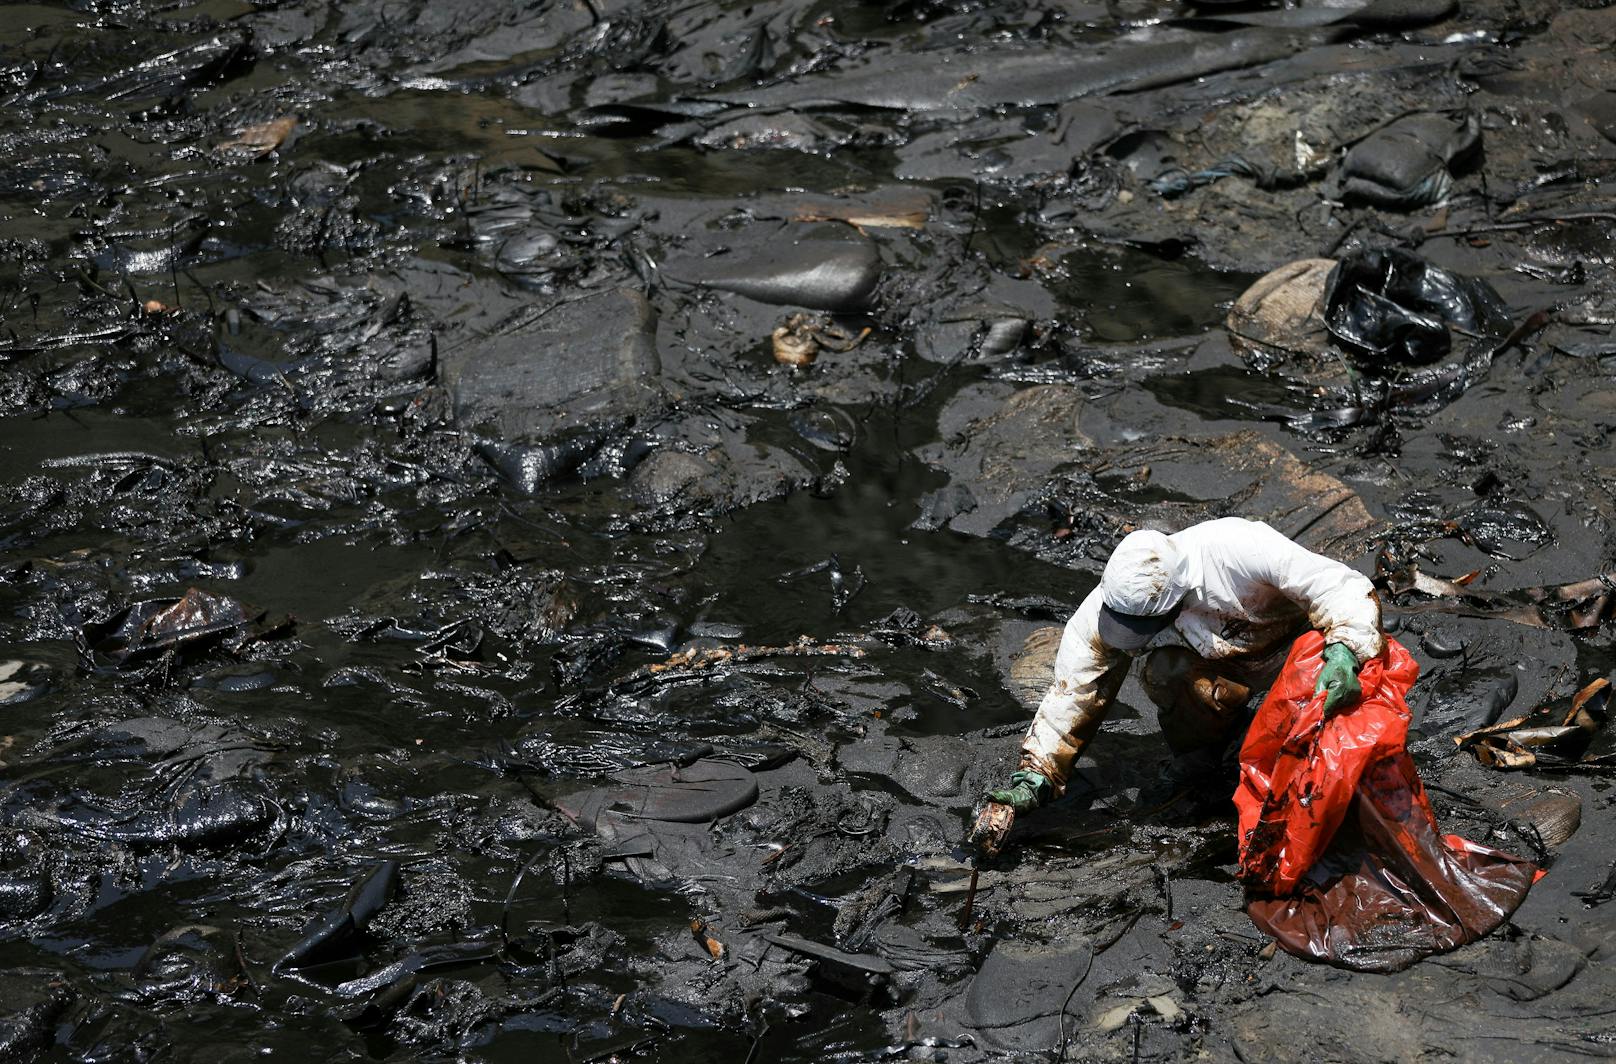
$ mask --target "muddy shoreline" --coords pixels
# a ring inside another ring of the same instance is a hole
[[[1609,733],[1582,755],[1514,770],[1485,766],[1453,740],[1613,673],[1615,427],[1616,12],[1536,2],[1382,0],[1316,5],[1054,0],[751,3],[74,0],[0,13],[0,1060],[246,1059],[667,1060],[1549,1060],[1615,1056]],[[1500,933],[1391,977],[1343,972],[1275,953],[1241,910],[1228,796],[1178,787],[1148,701],[1132,679],[1065,799],[1019,824],[1012,852],[971,881],[956,849],[977,796],[1007,773],[1028,714],[1016,697],[1015,656],[1034,629],[1065,621],[1123,533],[1236,513],[1376,575],[1390,628],[1421,663],[1410,745],[1446,830],[1544,861],[1550,870]],[[1497,293],[1464,325],[1406,315],[1389,356],[1308,315],[1313,295],[1241,296],[1276,267],[1320,290],[1336,262],[1392,249]],[[1551,792],[1580,799],[1580,828],[1546,851],[1522,811]]]

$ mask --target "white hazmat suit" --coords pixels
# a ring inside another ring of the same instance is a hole
[[[1307,550],[1265,524],[1235,517],[1201,523],[1169,536],[1148,532],[1131,534],[1112,557],[1103,580],[1067,623],[1056,658],[1054,679],[1023,742],[1020,768],[1044,775],[1056,796],[1063,792],[1073,764],[1103,719],[1135,653],[1178,646],[1215,665],[1275,658],[1306,628],[1321,630],[1327,643],[1342,643],[1363,663],[1383,652],[1379,602],[1369,579],[1342,564]],[[1109,645],[1100,635],[1102,606],[1125,614],[1160,615],[1176,601],[1179,611],[1173,621],[1138,650],[1124,652]]]

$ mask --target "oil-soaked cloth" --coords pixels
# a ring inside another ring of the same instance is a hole
[[[1308,632],[1297,640],[1244,740],[1235,802],[1239,813],[1240,875],[1247,887],[1247,910],[1254,923],[1292,954],[1355,970],[1398,971],[1428,955],[1452,949],[1488,934],[1516,909],[1540,872],[1533,863],[1440,832],[1414,765],[1405,748],[1410,715],[1404,698],[1418,676],[1418,666],[1403,646],[1388,637],[1384,652],[1361,667],[1361,701],[1326,720],[1322,713],[1323,695],[1314,691],[1325,643],[1320,632]]]

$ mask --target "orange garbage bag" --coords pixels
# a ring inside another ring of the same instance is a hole
[[[1404,698],[1418,676],[1418,665],[1404,648],[1388,637],[1383,655],[1364,664],[1360,672],[1361,700],[1326,720],[1322,715],[1324,695],[1314,692],[1325,642],[1320,632],[1308,632],[1297,640],[1242,744],[1240,781],[1234,797],[1239,815],[1239,873],[1247,888],[1247,910],[1254,923],[1292,954],[1357,970],[1396,971],[1427,955],[1451,949],[1489,933],[1519,905],[1540,871],[1526,860],[1440,832],[1406,745],[1410,714]]]

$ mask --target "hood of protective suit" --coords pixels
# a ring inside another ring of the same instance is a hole
[[[1183,551],[1161,532],[1141,529],[1126,536],[1112,554],[1104,570],[1101,587],[1104,604],[1119,613],[1140,617],[1160,616],[1169,612],[1179,605],[1190,586],[1189,561]]]

